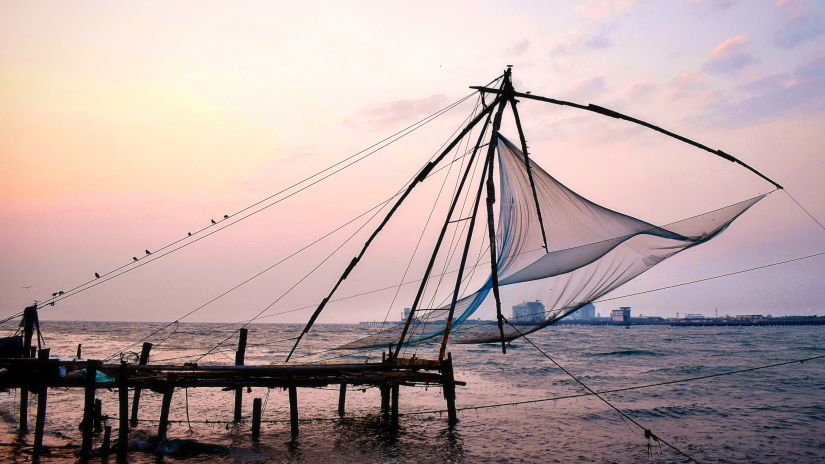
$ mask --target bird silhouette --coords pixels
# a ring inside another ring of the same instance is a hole
[[[100,274],[96,272],[94,274],[95,278],[100,278]]]
[[[192,233],[190,232],[188,232],[188,236],[191,237],[192,235]]]
[[[152,253],[147,249],[146,251],[145,249],[145,254],[147,255],[151,255]]]
[[[214,219],[211,219],[211,222],[213,225],[217,223],[216,222]]]
[[[133,258],[132,256],[133,261],[137,262],[138,260],[138,258],[133,256]]]
[[[224,219],[228,219],[229,217],[229,215],[224,215],[224,217],[223,215]]]
[[[64,295],[65,292],[63,291],[59,291],[57,292],[58,296],[60,296]]]

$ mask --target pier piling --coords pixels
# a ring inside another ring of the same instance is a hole
[[[453,427],[458,421],[455,403],[455,384],[452,360],[450,352],[448,353],[446,358],[442,362],[441,368],[443,379],[443,394],[447,404],[448,414],[448,424]]]
[[[96,360],[88,360],[86,363],[86,370],[85,389],[83,418],[81,423],[82,437],[80,453],[82,458],[87,458],[91,455],[92,445],[92,439],[94,415],[96,387],[96,375],[97,371],[101,365],[101,362]]]
[[[108,456],[110,448],[111,438],[112,427],[110,425],[106,425],[104,428],[102,444],[101,445],[101,454],[103,457]]]
[[[347,387],[347,383],[341,383],[339,393],[338,412],[338,416],[343,418],[345,414],[345,407]]]
[[[248,330],[245,328],[241,328],[239,332],[239,341],[235,359],[235,365],[240,366],[244,365],[245,352],[247,340]],[[242,407],[243,387],[235,387],[235,396],[233,422],[237,423],[240,422],[242,418]]]
[[[128,372],[126,363],[122,362],[119,370],[118,377],[119,412],[118,417],[119,421],[117,450],[119,459],[125,457],[128,445],[128,438],[129,422],[128,415],[129,411],[128,404]]]
[[[163,393],[160,418],[159,419],[158,434],[157,434],[159,446],[166,441],[168,429],[169,411],[174,390],[174,386],[170,383],[165,389]]]
[[[93,431],[97,435],[101,434],[102,428],[102,399],[95,399],[94,406]]]
[[[298,414],[297,392],[297,388],[294,386],[288,386],[289,393],[290,415],[291,435],[293,439],[297,438],[299,433]]]
[[[37,407],[35,429],[35,434],[33,448],[33,461],[38,461],[42,450],[42,446],[45,426],[45,420],[47,405],[47,398],[48,390],[46,386],[44,386],[39,389],[37,394],[38,398]]]
[[[135,387],[130,420],[130,427],[136,427],[138,423],[138,415],[141,392],[141,387]],[[141,353],[139,359],[139,366],[147,365],[150,352],[154,344],[145,341],[142,346]]]
[[[252,427],[251,434],[253,440],[257,440],[260,435],[260,431],[262,415],[262,402],[260,398],[254,398],[253,402],[252,423]]]
[[[390,405],[390,387],[382,384],[379,388],[381,396],[381,413],[384,417],[388,414]]]
[[[391,387],[392,398],[391,401],[391,425],[394,429],[398,427],[399,417],[399,393],[400,387],[397,383]]]

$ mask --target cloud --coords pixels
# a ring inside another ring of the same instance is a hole
[[[607,87],[605,79],[601,76],[597,76],[574,82],[564,93],[565,96],[569,98],[585,99],[594,97],[604,92]]]
[[[576,7],[576,11],[586,20],[592,22],[600,22],[622,14],[634,8],[639,2],[638,0],[598,0],[586,2]]]
[[[779,117],[794,112],[818,112],[825,111],[825,55],[799,65],[792,73],[781,73],[750,81],[739,86],[734,96],[711,104],[706,110],[707,115],[716,120],[734,125],[747,125],[767,119]]]
[[[682,99],[688,97],[697,95],[705,89],[704,75],[697,73],[682,73],[671,81],[668,87],[670,98],[674,100]]]
[[[626,88],[624,92],[624,96],[626,100],[644,100],[648,98],[657,88],[657,84],[647,83],[634,83]]]
[[[432,96],[420,99],[403,99],[371,105],[359,111],[370,123],[380,127],[392,126],[404,123],[411,123],[422,117],[435,112],[448,104],[447,97],[442,94],[432,95]]]
[[[579,49],[584,48],[593,50],[604,49],[608,48],[612,46],[612,42],[608,36],[608,32],[606,28],[600,28],[599,30],[591,33],[587,33],[579,32],[567,35],[561,38],[558,44],[550,50],[550,56],[562,55],[571,53]]]
[[[731,74],[739,71],[746,66],[758,62],[750,53],[748,45],[748,38],[744,35],[739,35],[727,39],[717,45],[712,51],[709,59],[702,68],[709,72],[724,74]]]
[[[505,52],[507,56],[519,56],[526,52],[530,48],[531,44],[529,40],[525,38],[509,46]]]
[[[737,3],[737,0],[691,0],[690,2],[691,6],[705,13],[709,13],[721,11],[728,9]]]
[[[823,27],[822,18],[815,14],[802,8],[794,8],[795,11],[789,12],[788,17],[784,20],[779,28],[774,34],[774,43],[781,47],[790,49],[802,43],[810,40],[822,35],[825,31],[825,27]],[[792,9],[787,4],[779,5],[776,6],[785,10]]]

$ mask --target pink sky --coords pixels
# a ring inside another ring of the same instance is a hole
[[[517,88],[538,94],[605,106],[658,124],[740,157],[787,187],[822,223],[825,219],[825,6],[817,2],[741,2],[729,0],[672,2],[598,1],[568,5],[540,2],[354,2],[316,3],[145,2],[133,4],[94,2],[4,2],[0,7],[0,218],[0,315],[13,314],[28,304],[110,270],[242,208],[361,149],[466,94],[470,85],[482,85],[512,63]],[[42,317],[57,319],[172,320],[268,266],[391,195],[420,168],[472,108],[467,103],[402,142],[270,209],[173,255],[44,310]],[[622,121],[525,101],[519,106],[534,159],[560,180],[592,200],[660,225],[766,192],[771,187],[742,168]],[[628,293],[825,250],[825,233],[781,194],[770,195],[717,240],[662,264],[616,293]],[[634,313],[672,315],[676,312],[804,314],[825,313],[825,258],[816,259],[680,289],[597,305],[602,314],[619,305],[634,306]],[[439,183],[413,200],[338,295],[346,296],[399,282]],[[192,317],[193,321],[235,321],[250,317],[274,300],[345,238],[350,227]],[[271,308],[270,313],[317,303],[366,237],[361,233],[319,272]],[[383,319],[393,295],[385,293],[332,305],[320,322]],[[266,319],[271,322],[304,322],[310,313],[305,310]],[[403,291],[390,314],[409,304]],[[424,265],[415,260],[409,279]],[[515,139],[511,121],[503,132]]]

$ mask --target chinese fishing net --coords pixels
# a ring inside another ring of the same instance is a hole
[[[599,205],[572,191],[530,160],[537,200],[534,199],[523,154],[512,142],[498,135],[499,211],[496,242],[499,283],[503,296],[512,287],[532,286],[534,294],[539,288],[545,309],[504,316],[519,329],[507,326],[503,337],[508,341],[550,325],[638,276],[669,257],[710,240],[722,232],[737,218],[766,195],[759,196],[706,213],[663,226],[657,226]],[[492,281],[489,276],[480,288],[457,301],[450,338],[450,343],[486,343],[500,341],[501,337],[497,324],[469,319],[491,295]],[[438,308],[417,310],[404,344],[413,345],[429,341],[441,341],[450,304]],[[341,347],[345,349],[384,347],[398,342],[403,324],[396,323]],[[536,204],[541,210],[547,241],[546,251]]]

